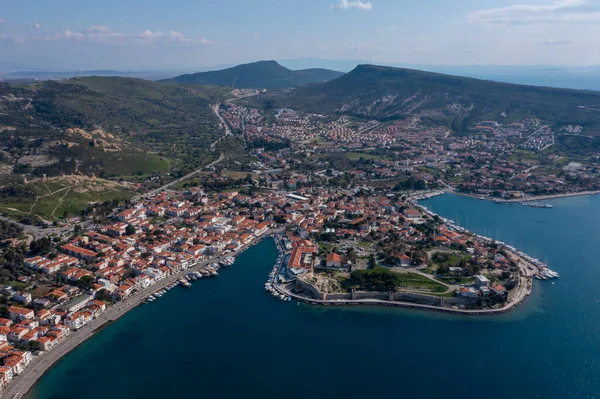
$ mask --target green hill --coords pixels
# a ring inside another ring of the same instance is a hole
[[[579,124],[590,127],[600,125],[600,112],[579,108],[585,105],[600,104],[600,92],[560,89],[501,83],[406,69],[366,65],[361,65],[349,73],[329,82],[297,88],[291,92],[278,95],[274,99],[276,106],[293,108],[316,113],[335,114],[344,113],[360,117],[386,120],[403,118],[409,115],[417,115],[433,122],[452,126],[457,130],[465,130],[476,121],[490,119],[506,122],[520,120],[525,117],[535,117],[547,122],[562,124]]]
[[[207,147],[223,133],[209,105],[228,96],[228,91],[223,89],[160,83],[130,78],[102,77],[87,77],[60,81],[47,81],[28,86],[0,85],[0,171],[38,177],[44,175],[51,176],[78,172],[113,177],[144,174],[169,170],[169,166],[192,168],[211,158]]]
[[[241,65],[223,70],[182,75],[171,79],[164,80],[163,82],[171,82],[193,84],[224,86],[235,88],[253,88],[278,89],[303,86],[308,84],[325,82],[336,78],[344,74],[343,73],[325,69],[309,69],[293,71],[282,66],[274,61],[261,61],[259,62]]]

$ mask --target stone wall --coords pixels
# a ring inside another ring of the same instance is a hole
[[[307,296],[309,296],[315,299],[324,300],[326,294],[322,293],[313,285],[299,277],[296,279],[295,290],[296,292],[300,292]]]
[[[351,300],[352,298],[351,294],[349,293],[329,293],[325,294],[325,299],[328,300]]]
[[[433,296],[426,295],[415,293],[394,293],[392,296],[393,300],[397,301],[410,302],[429,305],[440,306],[442,305],[442,298]]]
[[[352,300],[371,299],[386,300],[390,300],[390,297],[388,293],[384,292],[367,292],[353,291],[352,294]]]

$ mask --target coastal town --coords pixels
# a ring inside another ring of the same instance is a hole
[[[502,203],[517,203],[538,208],[553,207],[538,200],[566,195],[594,194],[599,190],[596,165],[567,161],[551,152],[559,133],[580,134],[581,126],[571,126],[558,132],[536,120],[505,124],[485,120],[472,127],[469,135],[456,136],[447,128],[429,126],[416,117],[390,123],[357,120],[348,116],[333,118],[282,109],[272,113],[228,101],[213,107],[227,135],[238,138],[248,154],[243,163],[222,156],[202,171],[157,188],[142,185],[135,199],[107,205],[108,214],[96,214],[97,209],[59,224],[55,234],[30,242],[30,249],[20,249],[23,255],[16,281],[0,290],[3,305],[0,309],[0,387],[15,395],[20,394],[32,364],[64,355],[73,346],[139,304],[151,304],[176,287],[189,288],[199,280],[216,277],[220,268],[234,265],[236,255],[267,237],[273,237],[280,253],[263,289],[280,300],[330,306],[368,305],[402,307],[470,315],[496,314],[512,310],[531,295],[534,280],[551,280],[560,277],[542,262],[507,244],[469,232],[451,220],[443,219],[418,203],[422,199],[451,192]],[[258,94],[244,90],[236,95],[240,100]],[[20,248],[21,241],[10,239],[6,248]]]
[[[23,263],[32,273],[21,278],[22,290],[6,285],[0,292],[6,304],[0,319],[1,385],[7,387],[45,352],[53,353],[55,346],[68,345],[69,339],[112,308],[153,302],[177,285],[188,287],[196,280],[218,275],[219,267],[231,267],[237,254],[266,237],[273,236],[281,253],[265,289],[283,300],[295,300],[316,304],[378,304],[480,314],[506,311],[526,298],[531,291],[533,278],[554,278],[558,276],[539,262],[504,244],[475,235],[428,211],[416,202],[425,195],[435,195],[441,192],[427,192],[416,197],[369,189],[301,188],[294,191],[247,188],[210,193],[196,186],[178,191],[165,191],[146,196],[118,210],[103,224],[74,234],[38,255],[25,258]]]

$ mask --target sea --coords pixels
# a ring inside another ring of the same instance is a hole
[[[153,303],[139,306],[67,355],[45,374],[25,399],[75,399],[252,398],[493,398],[600,398],[600,196],[573,197],[547,201],[555,206],[551,209],[531,208],[516,204],[501,204],[449,194],[421,202],[431,210],[474,231],[511,244],[547,262],[561,277],[554,281],[535,281],[532,297],[514,311],[499,316],[457,316],[424,311],[370,307],[320,307],[280,301],[264,291],[264,284],[278,254],[271,239],[264,240],[238,257],[233,267],[221,270],[219,277],[195,281],[190,289],[177,287]]]

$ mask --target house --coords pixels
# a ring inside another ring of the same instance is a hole
[[[477,291],[475,288],[471,287],[461,287],[459,291],[459,296],[467,298],[476,298],[478,295]]]
[[[98,256],[98,253],[72,244],[66,244],[62,246],[62,250],[66,253],[73,256],[81,259],[92,260]]]
[[[133,291],[133,287],[129,285],[125,284],[124,284],[119,287],[115,293],[115,294],[119,300],[122,300],[130,296]]]
[[[4,326],[9,327],[13,324],[12,320],[4,318],[0,318],[0,326]]]
[[[474,277],[477,286],[484,286],[489,287],[490,283],[489,279],[486,277],[482,275],[475,275]]]
[[[70,335],[70,329],[66,326],[62,324],[58,324],[54,326],[53,326],[49,332],[46,334],[49,336],[53,336],[57,338],[59,340],[61,340],[67,336]]]
[[[339,254],[333,253],[331,253],[327,255],[326,260],[326,264],[328,268],[338,268],[342,267],[342,258]]]
[[[407,219],[417,219],[421,217],[421,213],[418,210],[414,209],[407,209],[403,211],[404,215]]]
[[[492,287],[491,290],[495,295],[501,296],[505,296],[507,293],[507,291],[505,287],[501,285],[496,285]]]
[[[26,305],[32,302],[32,297],[30,293],[16,292],[12,297],[11,299],[16,302]]]
[[[64,319],[64,324],[68,327],[73,330],[77,330],[83,326],[85,325],[85,319],[82,313],[81,312],[77,312],[72,315]]]
[[[70,301],[62,305],[57,309],[64,311],[68,313],[75,312],[84,308],[92,297],[92,296],[87,294],[83,294],[76,297]]]
[[[33,310],[15,306],[10,306],[8,310],[9,312],[9,316],[11,320],[20,322],[21,321],[27,319],[33,319],[34,317],[34,312]]]
[[[0,387],[3,388],[12,380],[13,376],[13,372],[11,368],[4,367],[0,367]]]
[[[51,349],[58,343],[58,339],[56,337],[48,336],[42,336],[37,339],[38,344],[38,348],[42,351],[47,351]]]
[[[18,375],[23,372],[27,364],[23,355],[14,354],[7,357],[4,364],[4,367],[12,370],[13,375]]]
[[[406,254],[402,254],[399,258],[400,262],[400,265],[403,267],[410,267],[412,263],[412,259],[408,256]]]

